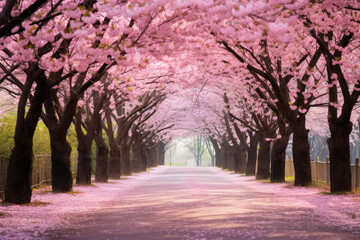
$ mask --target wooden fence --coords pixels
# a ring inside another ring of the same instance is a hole
[[[49,155],[36,155],[34,158],[33,162],[32,181],[32,187],[35,187],[43,183],[52,181],[51,180],[51,156]],[[1,156],[0,157],[0,198],[2,198],[3,200],[6,183],[7,172],[9,161],[9,157]],[[75,153],[71,155],[72,170],[73,174],[76,174],[77,158],[77,153]]]
[[[8,157],[0,156],[0,197],[2,197],[4,189],[5,189],[6,182],[7,172],[8,167],[9,159]]]
[[[314,161],[311,162],[311,166],[312,176],[313,181],[330,183],[330,164],[328,159],[326,162]],[[353,189],[356,189],[360,187],[360,176],[359,159],[356,159],[356,160],[355,164],[351,164],[351,168],[352,182]],[[293,162],[291,158],[287,158],[285,164],[285,176],[293,176],[295,175]]]

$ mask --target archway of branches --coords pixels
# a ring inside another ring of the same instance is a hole
[[[312,182],[311,161],[317,155],[324,160],[330,154],[331,192],[351,191],[351,162],[359,149],[357,104],[360,93],[359,65],[359,3],[352,1],[294,1],[290,0],[256,1],[108,1],[47,0],[25,1],[20,5],[9,0],[3,1],[0,18],[0,90],[2,115],[12,112],[17,114],[14,136],[14,146],[10,156],[5,201],[15,203],[29,202],[31,198],[30,175],[33,153],[33,138],[40,121],[45,125],[49,133],[51,152],[53,192],[70,192],[73,183],[70,162],[72,148],[67,139],[70,129],[76,132],[78,157],[76,183],[91,184],[91,144],[97,145],[95,181],[107,181],[108,177],[117,178],[164,163],[166,144],[189,133],[205,137],[213,147],[216,165],[262,179],[270,177],[271,181],[281,182],[285,181],[284,164],[289,141],[295,170],[295,185],[307,186]],[[18,110],[9,110],[8,103],[14,103]]]

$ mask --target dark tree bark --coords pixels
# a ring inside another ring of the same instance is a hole
[[[355,35],[347,29],[344,29],[345,32],[337,42],[339,48],[335,48],[334,52],[331,51],[327,41],[324,41],[325,37],[330,40],[334,38],[332,30],[327,33],[328,34],[316,33],[314,30],[310,32],[317,42],[325,58],[328,78],[328,84],[332,85],[328,91],[329,100],[328,111],[328,122],[331,135],[328,141],[330,160],[330,186],[331,192],[346,192],[351,191],[351,174],[350,157],[349,138],[352,128],[352,123],[350,120],[353,109],[358,100],[360,93],[355,88],[360,88],[360,82],[359,80],[354,84],[354,89],[350,93],[350,87],[348,82],[343,73],[342,65],[337,63],[338,59],[342,59],[342,50],[338,50],[347,48]],[[331,104],[338,103],[338,97],[339,93],[338,89],[338,85],[340,86],[343,99],[343,106],[339,109]],[[332,77],[334,73],[337,77],[338,84]],[[341,116],[337,116],[339,112]]]
[[[70,157],[71,147],[66,139],[67,132],[71,124],[76,113],[76,109],[79,98],[82,97],[83,93],[93,84],[101,79],[107,71],[107,64],[103,64],[98,70],[88,81],[84,82],[87,72],[83,72],[79,74],[70,95],[64,98],[65,102],[64,108],[61,108],[58,95],[58,90],[53,89],[45,102],[45,106],[46,114],[41,115],[49,130],[52,153],[51,153],[53,173],[57,176],[52,178],[53,191],[58,191],[63,192],[71,191],[72,187],[72,181]],[[87,147],[83,147],[80,151],[85,156],[81,156],[81,161],[87,161],[86,152]],[[80,166],[81,173],[87,174],[87,162],[84,167]],[[89,136],[83,143],[90,145],[93,138]],[[82,179],[86,180],[89,176],[82,177],[78,179]],[[81,123],[77,123],[76,128],[78,129]],[[89,133],[93,134],[92,129]],[[84,162],[80,162],[81,165]]]
[[[330,127],[331,136],[328,140],[329,149],[330,157],[330,174],[331,178],[330,185],[331,192],[347,192],[351,191],[351,174],[350,155],[350,151],[349,136],[352,130],[352,123],[349,121],[343,121],[339,120],[335,122],[331,122]]]
[[[159,166],[159,145],[157,144],[154,148],[153,146],[154,158],[154,167]]]
[[[158,164],[158,155],[156,149],[156,147],[151,147],[153,148],[149,148],[146,150],[147,162],[148,167],[156,167]]]
[[[107,172],[109,178],[118,179],[121,177],[121,163],[120,150],[114,135],[113,122],[111,115],[112,110],[111,109],[109,105],[110,103],[111,102],[107,101],[104,106],[105,110],[105,119],[107,124],[106,125],[108,126],[102,125],[102,126],[106,133],[108,137],[109,141],[109,146],[110,150],[108,162],[108,168]]]
[[[39,75],[35,74],[32,78],[28,78],[25,84],[24,84],[18,106],[16,126],[14,140],[15,145],[12,150],[9,162],[5,192],[5,202],[9,203],[22,204],[30,202],[32,193],[31,186],[32,163],[33,153],[33,137],[42,109],[42,105],[48,93],[48,89],[45,83],[45,77],[42,70]],[[37,77],[41,78],[37,82],[37,86],[35,90],[34,96],[29,109],[25,117],[25,109],[27,100],[31,90],[32,85]],[[32,72],[28,75],[31,76]]]
[[[21,26],[22,22],[28,19],[38,10],[45,4],[50,0],[39,0],[33,1],[31,5],[29,6],[22,12],[17,16],[13,17],[11,15],[11,10],[12,10],[14,6],[18,1],[14,0],[6,0],[6,2],[0,14],[0,38],[2,38],[6,36],[10,36],[14,34],[13,29],[17,26]],[[49,21],[44,19],[40,22],[44,21],[43,22]],[[58,7],[57,3],[55,7]],[[51,9],[52,12],[55,9]],[[47,15],[46,13],[45,16]]]
[[[21,204],[30,203],[32,194],[31,184],[32,162],[32,154],[33,156],[32,147],[32,136],[25,137],[28,133],[23,135],[23,139],[21,143],[17,142],[14,147],[11,154],[8,169],[7,181],[6,185],[5,194],[5,202],[10,203]]]
[[[133,153],[132,155],[131,164],[131,168],[132,172],[139,172],[141,171],[140,168],[141,157],[140,148],[137,144],[133,143],[132,148]]]
[[[147,163],[148,163],[146,149],[143,147],[141,147],[140,150],[140,171],[146,171],[148,166]]]
[[[260,137],[260,146],[258,160],[257,171],[256,175],[256,179],[260,180],[261,179],[265,179],[269,178],[270,174],[270,142],[265,140],[265,138],[264,137]]]
[[[55,192],[68,192],[72,190],[73,181],[71,169],[70,159],[71,147],[69,143],[66,139],[66,134],[60,133],[56,131],[49,131],[50,133],[51,151],[52,171],[52,190]]]
[[[111,178],[115,179],[119,179],[121,175],[121,170],[120,163],[121,161],[120,156],[120,152],[116,145],[115,147],[110,146],[110,152],[108,166],[108,176]]]
[[[142,157],[141,156],[141,141],[142,141],[140,132],[139,132],[135,126],[134,126],[132,130],[132,150],[133,152],[131,162],[131,166],[132,172],[140,172],[145,168],[141,166]],[[146,166],[145,169],[146,171]]]
[[[294,185],[299,186],[306,186],[312,184],[311,167],[310,147],[308,137],[308,131],[305,126],[305,114],[299,114],[299,118],[297,118],[293,131],[293,144],[292,148],[293,154],[293,160],[295,172],[295,181]]]
[[[130,154],[130,147],[127,143],[127,137],[124,137],[126,138],[122,140],[121,145],[121,175],[124,176],[129,176],[131,175],[131,171]]]
[[[49,131],[50,137],[51,150],[52,172],[52,190],[55,192],[68,192],[72,190],[72,184],[73,180],[71,170],[71,163],[70,159],[71,149],[70,143],[66,140],[67,131],[71,123],[76,110],[77,99],[75,97],[67,103],[66,108],[66,112],[58,113],[60,111],[54,106],[58,106],[58,100],[56,94],[56,90],[52,90],[50,96],[45,102],[46,115],[43,115],[43,119],[47,126]],[[58,117],[60,114],[61,118]]]
[[[32,139],[38,122],[42,112],[42,108],[43,104],[50,94],[49,82],[43,70],[40,69],[36,63],[32,63],[25,72],[27,77],[25,84],[20,87],[22,92],[20,98],[18,106],[16,127],[14,139],[15,146],[10,157],[7,179],[7,185],[5,191],[5,202],[20,204],[30,202],[31,198],[31,182],[32,160],[33,155],[32,148],[33,143]],[[46,48],[39,48],[38,55],[40,57],[53,49],[52,47]],[[31,94],[31,89],[34,82],[37,84],[33,96],[29,98]],[[26,114],[26,104],[28,99],[30,99],[30,105],[28,112]],[[51,80],[57,81],[57,78],[52,78]]]
[[[289,105],[290,99],[290,94],[288,85],[290,80],[294,78],[294,74],[290,72],[290,73],[284,76],[282,70],[283,68],[281,58],[273,61],[268,51],[267,40],[262,40],[259,45],[262,50],[251,55],[254,61],[258,61],[258,59],[262,59],[264,65],[260,67],[256,65],[253,65],[247,61],[247,56],[243,54],[251,50],[242,47],[241,51],[236,51],[235,48],[230,47],[226,41],[219,42],[225,46],[225,48],[241,62],[247,64],[246,67],[253,76],[256,81],[261,84],[262,89],[259,88],[255,89],[256,93],[267,102],[268,107],[277,115],[279,120],[282,118],[289,124],[294,124],[296,120],[295,116],[299,113],[299,109],[310,109],[310,102],[316,98],[312,97],[308,98],[305,105],[304,93],[308,91],[305,83],[309,81],[311,75],[306,70],[302,75],[302,77],[296,79],[297,85],[297,96],[296,94],[294,105],[300,107],[292,111]],[[295,66],[299,66],[310,57],[310,60],[307,64],[307,70],[315,68],[317,63],[321,56],[321,54],[327,46],[321,46],[322,42],[326,45],[327,41],[321,40],[323,41],[318,41],[320,46],[314,53],[313,55],[307,54],[303,56],[297,61],[294,62]],[[301,175],[301,171],[305,171],[305,177],[308,177],[309,169],[301,169],[301,167],[307,168],[307,163],[303,164],[299,163],[300,159],[296,159],[299,172],[297,175]],[[269,98],[277,101],[274,104],[270,103]],[[306,163],[309,159],[307,157],[310,153],[305,153]],[[301,151],[305,151],[310,149],[305,146]],[[303,181],[306,185],[309,179],[303,179]],[[287,137],[288,135],[281,134],[282,137]],[[311,31],[312,34],[316,35],[315,31]],[[328,72],[328,76],[331,76],[332,74]],[[302,184],[299,179],[297,183]],[[298,140],[302,140],[301,135]],[[276,65],[278,66],[276,68],[272,67]],[[314,37],[318,40],[317,36]],[[304,141],[302,142],[306,145]]]
[[[235,167],[235,154],[236,154],[233,147],[228,147],[227,168],[229,171],[233,171],[235,170],[234,166]],[[238,159],[238,158],[236,159],[237,161]],[[238,166],[238,163],[237,164]]]
[[[223,169],[225,169],[224,165],[225,165],[224,161],[225,163],[224,157],[225,159],[225,152],[226,152],[224,147],[222,143],[220,143],[220,148],[219,161],[217,162],[218,166],[219,167]]]
[[[271,170],[270,181],[273,182],[285,182],[285,160],[286,156],[285,151],[288,144],[289,137],[282,137],[282,138],[274,140],[272,143],[271,156]]]
[[[148,168],[149,166],[149,168],[153,167],[154,160],[152,152],[152,150],[147,147],[146,148],[145,150],[146,154],[146,164]]]
[[[234,146],[234,152],[233,150],[234,156],[234,171],[237,173],[245,173],[246,164],[246,160],[247,156],[246,148],[242,147],[240,142],[240,146]]]
[[[84,105],[79,108],[78,109],[75,115],[75,128],[78,141],[78,164],[76,182],[78,184],[91,184],[91,151],[92,143],[96,133],[99,124],[101,124],[101,120],[100,111],[103,107],[104,102],[106,98],[107,92],[106,88],[108,84],[105,84],[104,93],[100,96],[98,91],[93,91],[90,97],[92,97],[94,105],[92,110],[88,105]],[[102,80],[104,84],[108,75],[105,74]],[[98,134],[102,134],[102,128],[99,129],[100,133]],[[82,131],[85,127],[86,132]],[[102,136],[98,136],[98,138],[102,138]],[[100,141],[102,139],[97,139]]]
[[[255,175],[256,168],[257,152],[258,148],[259,138],[257,133],[249,133],[250,143],[249,147],[247,151],[248,157],[248,159],[246,167],[246,175]]]
[[[160,142],[159,145],[159,165],[165,165],[165,144],[162,142]]]
[[[239,156],[239,173],[245,173],[246,169],[247,159],[248,155],[247,157],[247,152],[246,143],[245,143],[241,141],[240,143],[239,154],[238,152]]]
[[[241,151],[239,147],[237,146],[233,146],[232,149],[232,155],[234,164],[233,171],[236,173],[240,173],[240,167],[241,163],[240,165],[241,159]],[[230,168],[229,170],[231,170]]]
[[[108,169],[108,158],[109,152],[108,147],[105,142],[102,135],[102,129],[101,124],[99,121],[97,128],[94,139],[95,139],[97,152],[96,153],[96,167],[95,178],[95,182],[107,182],[108,180],[107,167]]]
[[[227,147],[226,148],[225,144],[222,144],[222,148],[220,149],[224,150],[222,152],[222,163],[221,167],[224,169],[228,169],[228,157],[229,151]]]
[[[91,144],[84,144],[84,142],[79,142],[78,149],[77,147],[78,153],[78,161],[77,170],[76,183],[79,184],[86,185],[91,184]]]
[[[23,86],[20,82],[22,92],[19,104],[15,134],[15,147],[10,158],[8,176],[8,183],[5,190],[6,194],[5,201],[15,203],[28,203],[31,199],[30,178],[32,166],[32,141],[33,135],[42,112],[42,106],[50,94],[50,88],[64,80],[76,74],[76,71],[71,72],[62,77],[62,69],[56,73],[50,73],[48,78],[36,63],[32,62],[26,71],[27,79]],[[72,178],[71,171],[67,171],[67,160],[62,156],[61,152],[65,153],[70,152],[68,143],[66,141],[66,130],[63,125],[58,132],[58,137],[50,132],[50,137],[52,153],[52,182],[54,191],[69,191],[72,187]],[[33,3],[17,17],[12,18],[7,22],[12,5],[15,1],[9,0],[0,15],[0,35],[4,36],[8,34],[13,34],[12,29],[23,21],[28,18],[47,1],[40,0]],[[41,47],[36,54],[39,58],[53,50],[56,42],[61,39],[61,33],[55,37],[54,43],[48,42]],[[67,49],[72,39],[64,39],[56,50],[52,55],[52,58],[59,58]],[[37,85],[33,96],[29,98],[31,94],[31,87],[35,81]],[[28,111],[25,115],[25,108],[28,97],[30,100],[30,106]],[[54,11],[59,6],[60,2],[53,5],[50,11]],[[94,2],[88,1],[87,7],[91,7]],[[44,24],[52,18],[45,17]],[[91,84],[97,79],[90,79]],[[84,91],[91,85],[83,87]],[[19,138],[28,139],[25,141]],[[56,132],[53,127],[52,132]],[[65,169],[62,174],[60,172]],[[68,165],[70,170],[70,163]],[[23,153],[17,152],[22,151]]]

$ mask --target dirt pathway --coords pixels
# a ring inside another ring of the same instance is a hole
[[[302,207],[284,206],[278,202],[272,193],[258,191],[256,182],[252,183],[248,178],[244,177],[245,181],[241,181],[241,177],[236,176],[236,182],[231,174],[224,174],[216,168],[169,167],[160,173],[154,175],[128,192],[100,210],[78,218],[69,229],[63,229],[47,232],[47,239],[127,239],[131,240],[164,239],[207,239],[221,240],[230,239],[339,239],[360,239],[360,234],[355,231],[339,226],[330,226],[320,221],[312,209],[306,206]]]

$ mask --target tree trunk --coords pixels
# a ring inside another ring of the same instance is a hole
[[[133,144],[132,147],[132,153],[133,151],[131,162],[131,171],[134,172],[139,172],[141,171],[140,168],[141,155],[139,147],[137,144]]]
[[[56,131],[50,131],[51,150],[52,172],[52,190],[55,192],[68,192],[72,190],[73,179],[72,177],[70,156],[71,152],[71,148],[70,144],[66,139],[66,134],[60,134]]]
[[[258,160],[257,171],[256,175],[256,179],[260,180],[261,179],[265,179],[269,178],[270,174],[270,142],[265,140],[264,137],[261,137],[260,140],[260,146]]]
[[[349,136],[351,132],[352,128],[352,123],[349,121],[344,121],[338,120],[329,124],[331,136],[328,140],[330,159],[330,186],[331,192],[347,192],[351,191],[351,172],[350,157]]]
[[[274,140],[272,144],[271,155],[271,168],[270,181],[273,182],[285,182],[285,163],[286,153],[285,153],[288,142],[289,137],[283,136],[282,138]]]
[[[220,163],[220,149],[216,141],[212,139],[211,140],[211,144],[212,142],[215,152],[215,159],[212,159],[212,166],[216,166],[219,167],[218,164],[219,161]]]
[[[14,140],[15,145],[11,152],[7,174],[7,181],[5,189],[5,197],[4,202],[10,203],[21,204],[30,203],[32,193],[31,186],[31,182],[33,155],[33,138],[42,110],[43,103],[48,95],[49,91],[45,83],[46,79],[43,71],[40,72],[29,75],[28,78],[23,86],[22,93],[18,105],[16,126]],[[26,114],[26,104],[35,78],[38,79],[33,98],[29,109]],[[39,70],[36,66],[35,70]]]
[[[96,164],[95,181],[98,182],[107,182],[108,180],[108,175],[107,171],[108,167],[108,159],[109,151],[107,146],[103,138],[102,133],[102,129],[101,124],[98,124],[97,128],[97,132],[95,133],[95,137],[94,137],[96,145]]]
[[[217,158],[216,156],[216,161],[215,163],[217,167],[222,168],[223,156],[223,147],[219,147],[218,150],[217,155],[216,153]]]
[[[235,158],[234,165],[234,171],[237,173],[245,173],[246,161],[247,156],[246,151],[247,150],[241,147],[237,146],[238,147],[234,147],[234,160]]]
[[[295,181],[294,185],[299,186],[306,186],[312,184],[311,168],[311,164],[310,149],[308,137],[308,130],[306,129],[305,122],[306,119],[304,114],[300,114],[299,118],[297,118],[293,131],[293,144],[292,148],[293,154],[293,159],[295,174]]]
[[[240,151],[241,151],[239,147],[238,146],[234,146],[233,149],[232,153],[234,161],[234,166],[233,171],[236,173],[240,173],[240,164],[241,160]]]
[[[153,148],[154,156],[154,167],[159,166],[159,145],[157,145],[157,146]]]
[[[250,145],[247,151],[248,157],[248,159],[246,167],[246,175],[255,175],[256,165],[257,156],[257,152],[258,142],[259,142],[257,134],[253,137],[250,137]]]
[[[149,149],[146,150],[146,154],[147,166],[150,167],[154,167],[155,165],[155,158],[153,148]]]
[[[234,147],[229,147],[228,149],[227,168],[229,171],[233,171],[235,170],[234,165],[235,167],[235,154]]]
[[[20,142],[16,142],[15,146],[12,150],[9,163],[8,170],[6,187],[5,192],[5,202],[9,203],[22,204],[29,203],[31,200],[32,191],[31,186],[32,162],[33,153],[32,148],[32,137],[23,136],[23,138]]]
[[[245,173],[246,169],[247,155],[247,151],[245,145],[242,143],[240,143],[239,156],[239,172],[241,173]]]
[[[140,151],[140,171],[146,171],[147,169],[147,156],[146,151],[143,146],[142,148],[141,146]]]
[[[121,150],[121,175],[124,176],[129,176],[131,175],[131,171],[130,154],[130,149],[127,143],[122,143]]]
[[[109,151],[107,147],[105,145],[105,147],[97,145],[96,160],[96,167],[95,178],[95,182],[107,182],[108,180],[107,167],[108,161],[108,157]]]
[[[165,144],[162,142],[160,142],[159,145],[159,165],[165,165]]]
[[[221,156],[222,161],[221,166],[223,169],[227,169],[228,167],[227,163],[228,161],[228,151],[226,147],[224,145],[222,148],[222,158]]]
[[[110,152],[108,164],[108,176],[111,178],[115,179],[119,179],[121,175],[120,160],[120,153],[119,149],[115,146],[114,147],[110,147]]]
[[[78,162],[77,171],[76,182],[77,184],[86,185],[90,185],[91,183],[91,143],[89,147],[89,144],[85,142],[79,142],[78,149],[77,147],[78,153]]]

